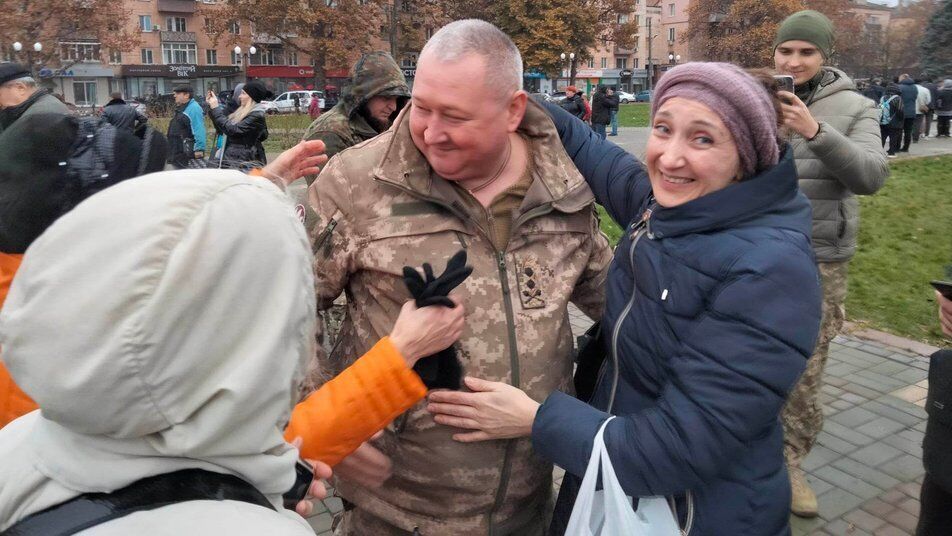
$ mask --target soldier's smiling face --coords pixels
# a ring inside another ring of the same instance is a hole
[[[437,174],[447,180],[465,180],[482,178],[493,173],[499,166],[500,155],[504,156],[507,150],[508,134],[516,130],[525,112],[525,97],[522,91],[508,92],[489,86],[485,59],[472,53],[456,61],[442,61],[430,54],[424,54],[419,58],[412,94],[409,122],[412,139]]]

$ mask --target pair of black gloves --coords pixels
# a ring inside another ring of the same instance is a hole
[[[448,298],[449,293],[463,282],[473,271],[472,267],[466,265],[467,255],[465,250],[461,250],[450,259],[445,270],[439,277],[435,276],[432,266],[428,263],[423,264],[423,276],[413,267],[405,266],[403,270],[404,281],[409,291],[414,298],[417,308],[436,305],[453,308],[457,305]],[[455,390],[460,390],[462,375],[462,367],[454,344],[438,353],[418,360],[413,369],[429,389],[445,388]]]

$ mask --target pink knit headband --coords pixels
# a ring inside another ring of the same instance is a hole
[[[652,105],[652,117],[667,100],[677,97],[698,102],[706,106],[719,116],[731,134],[738,149],[745,179],[778,163],[780,154],[776,113],[768,92],[754,77],[733,64],[709,62],[692,62],[675,67],[664,74],[656,88]]]

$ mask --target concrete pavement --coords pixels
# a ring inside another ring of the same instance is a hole
[[[900,536],[913,534],[919,511],[919,490],[923,474],[921,445],[926,423],[926,414],[923,408],[928,387],[927,376],[928,356],[884,344],[846,335],[837,337],[832,344],[821,396],[826,420],[816,446],[804,463],[808,478],[818,495],[821,516],[809,520],[790,516],[794,536]],[[340,500],[332,497],[319,506],[309,520],[317,535],[329,536],[332,513],[340,511]],[[573,330],[579,336],[592,322],[573,306],[570,311]],[[555,469],[556,489],[561,482],[563,471]]]

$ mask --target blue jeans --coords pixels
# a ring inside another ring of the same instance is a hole
[[[607,138],[606,137],[606,125],[604,124],[593,123],[593,128],[596,133],[597,134],[603,139]]]
[[[612,109],[611,114],[611,123],[610,121],[611,129],[611,135],[616,136],[618,132],[618,126],[617,111]]]

